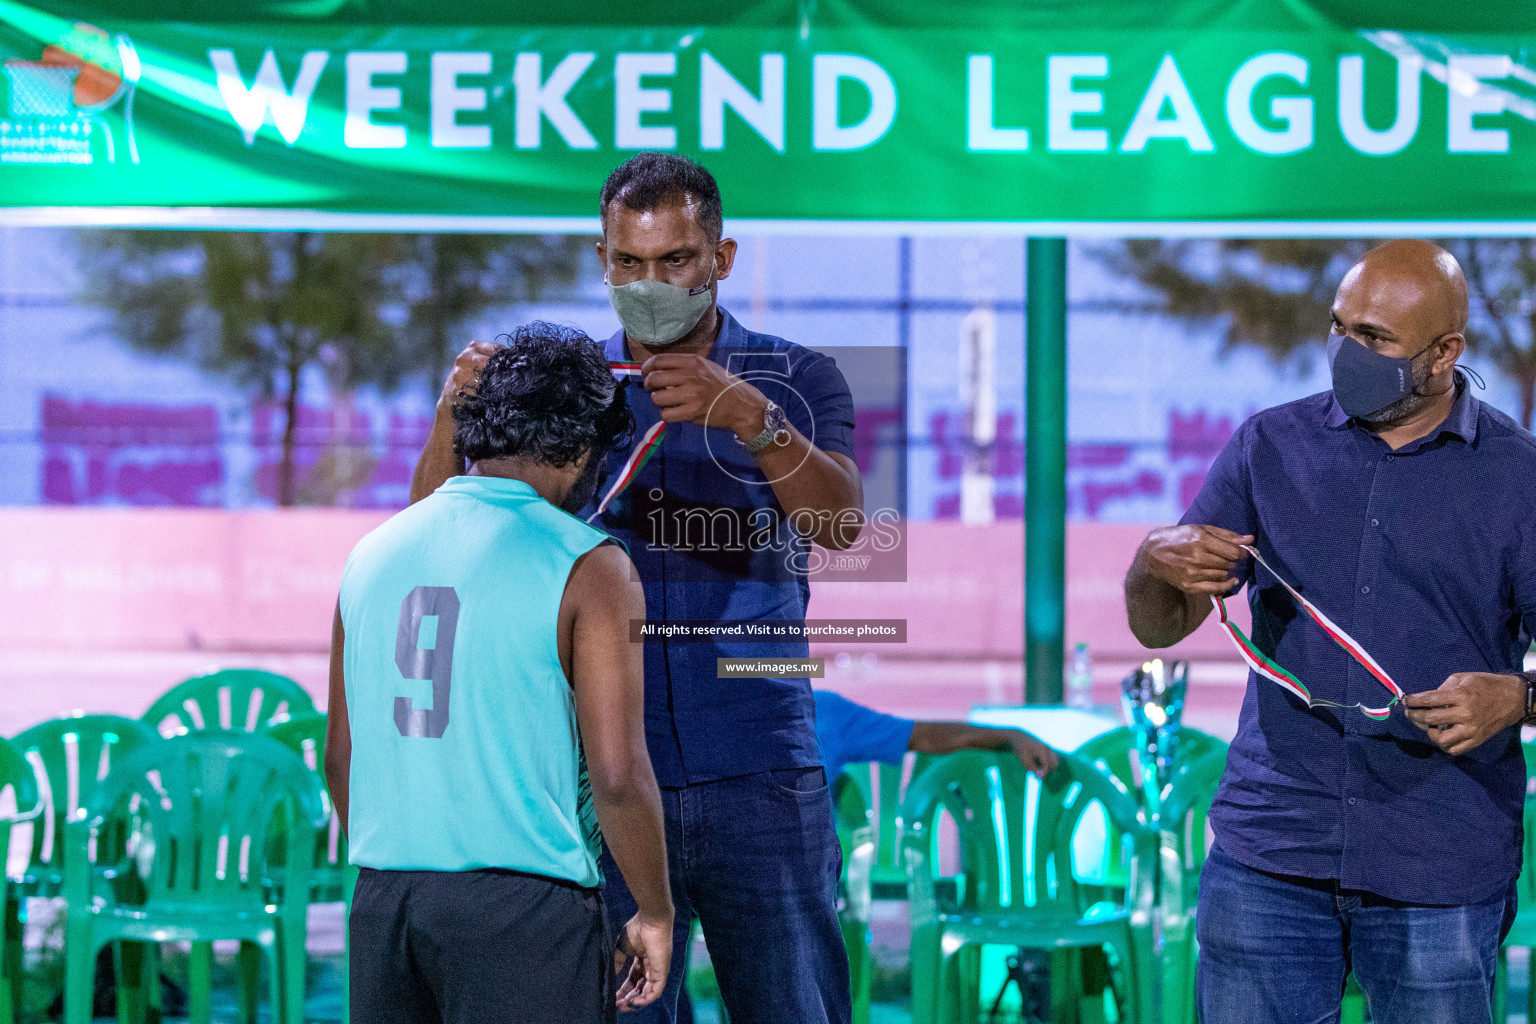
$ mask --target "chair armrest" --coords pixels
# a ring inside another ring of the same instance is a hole
[[[851,835],[848,859],[846,869],[846,903],[848,916],[857,921],[867,924],[871,918],[872,894],[872,871],[876,854],[876,844],[873,830],[869,825],[854,830]]]
[[[915,927],[937,921],[940,911],[928,854],[916,844],[902,844],[902,853],[907,871],[909,914],[911,924]]]

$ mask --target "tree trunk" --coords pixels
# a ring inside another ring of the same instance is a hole
[[[287,367],[287,388],[284,397],[285,422],[279,471],[278,504],[282,507],[292,507],[296,502],[296,479],[295,454],[299,379],[301,366],[296,360],[290,360]]]

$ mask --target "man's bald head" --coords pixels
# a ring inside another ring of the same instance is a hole
[[[1400,239],[1385,243],[1369,251],[1345,276],[1339,289],[1341,299],[1346,289],[1363,292],[1372,307],[1382,314],[1389,314],[1416,337],[1400,337],[1415,348],[1445,334],[1466,332],[1468,317],[1468,289],[1462,270],[1452,254],[1431,242],[1415,239]]]
[[[1409,422],[1416,416],[1426,414],[1455,389],[1455,363],[1464,350],[1468,311],[1468,292],[1464,276],[1454,256],[1439,246],[1422,240],[1394,240],[1372,250],[1348,271],[1339,285],[1332,310],[1333,334],[1345,335],[1381,356],[1408,361],[1412,391],[1385,408],[1360,418],[1375,424]]]

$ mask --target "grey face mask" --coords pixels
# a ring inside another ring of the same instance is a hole
[[[707,283],[691,289],[648,278],[617,286],[607,285],[610,301],[627,335],[631,338],[647,345],[660,346],[673,344],[680,340],[698,324],[713,302],[714,265]]]

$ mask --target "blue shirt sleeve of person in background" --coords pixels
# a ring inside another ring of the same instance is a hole
[[[827,779],[832,783],[848,763],[874,761],[899,765],[907,753],[915,721],[878,712],[851,701],[833,692],[818,690],[814,693],[816,713],[816,729]]]

